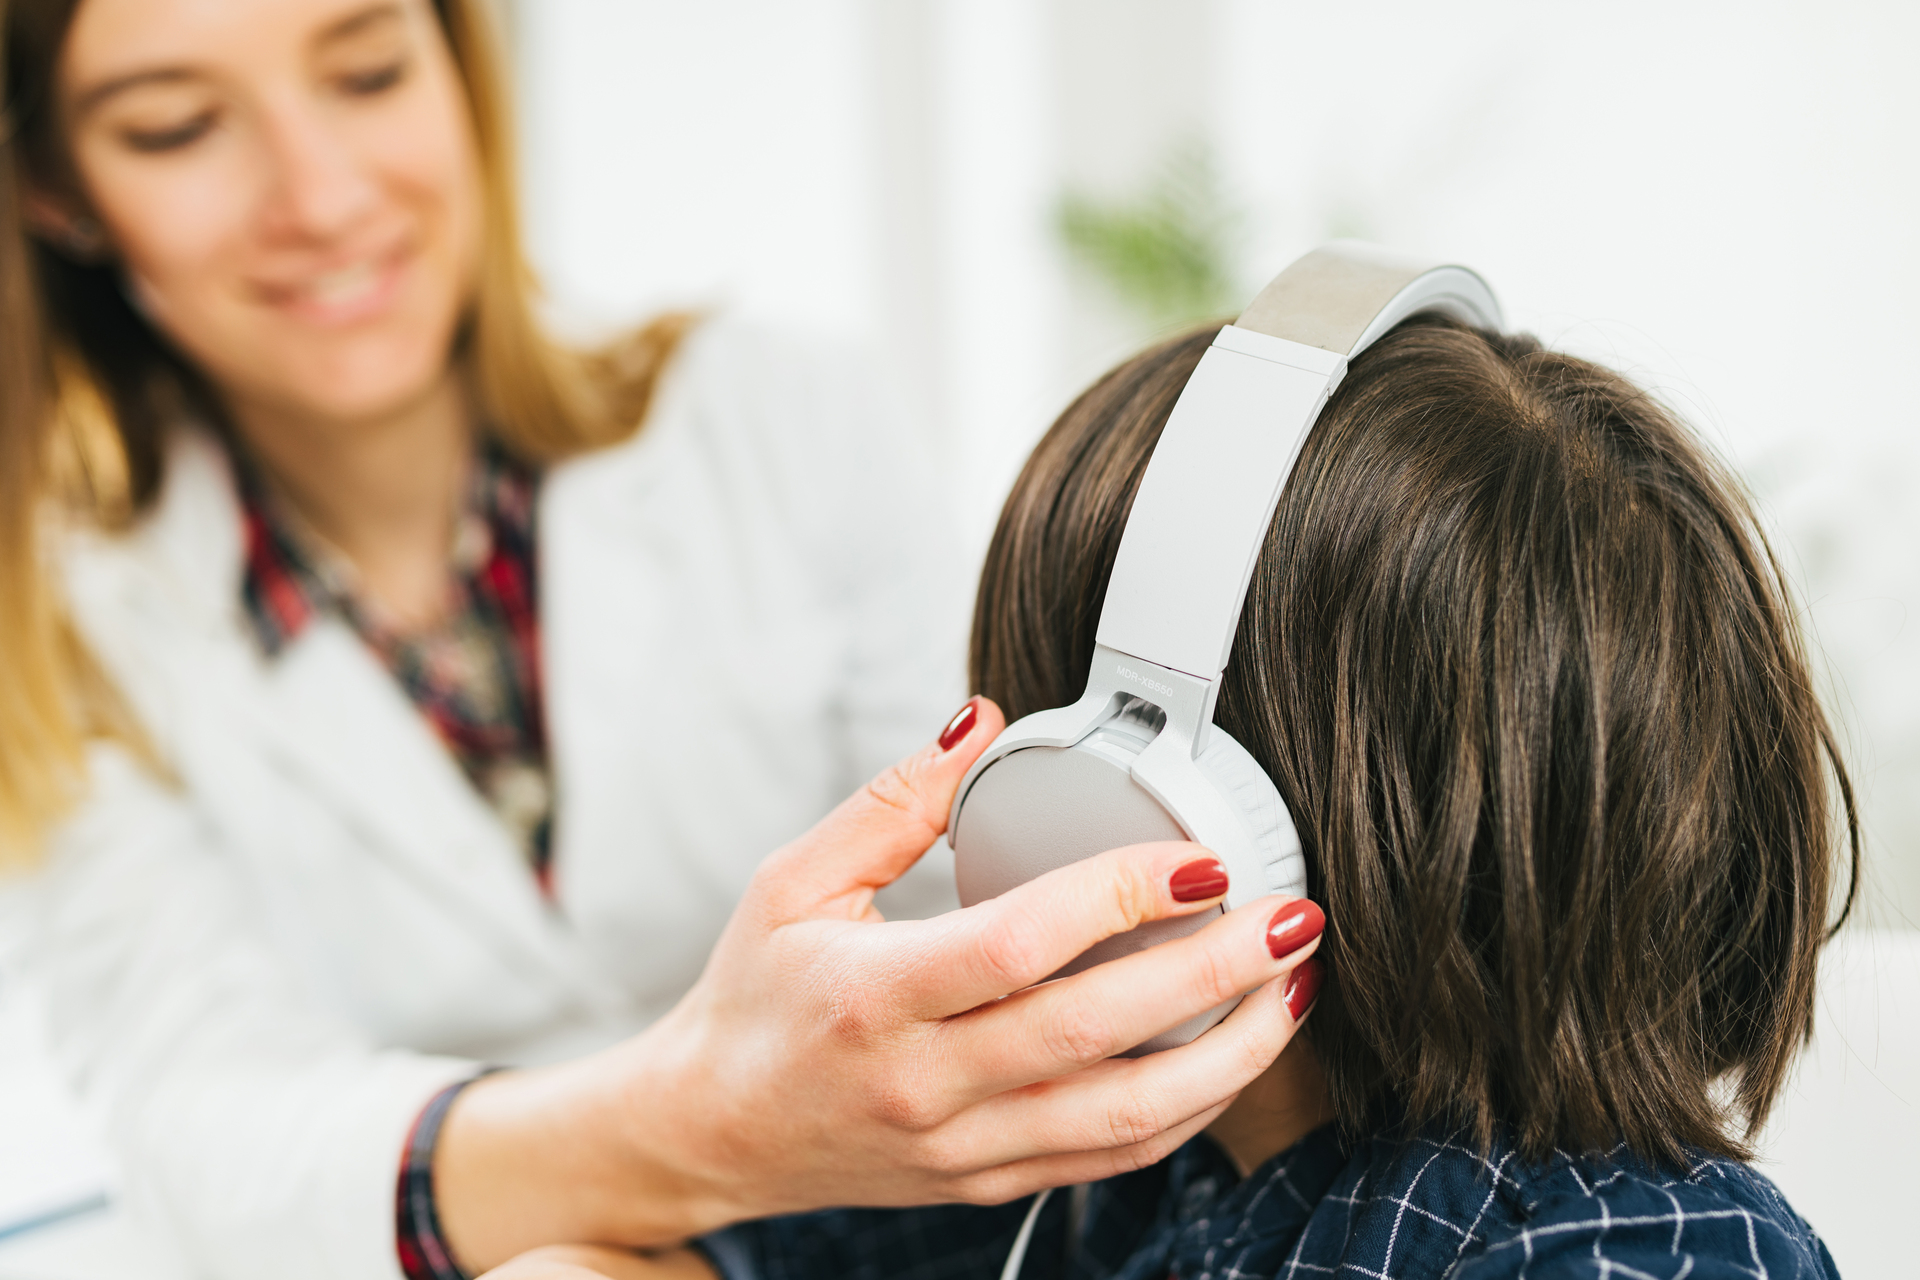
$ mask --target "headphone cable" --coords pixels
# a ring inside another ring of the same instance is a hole
[[[1037,1194],[1018,1232],[1000,1276],[1000,1280],[1017,1280],[1039,1215],[1051,1194],[1051,1188],[1046,1188]]]

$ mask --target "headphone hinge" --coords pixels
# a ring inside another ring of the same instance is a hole
[[[1138,697],[1158,707],[1168,717],[1161,734],[1172,733],[1186,744],[1189,757],[1197,759],[1205,748],[1214,713],[1220,679],[1216,674],[1210,681],[1097,643],[1088,681],[1089,692],[1098,684],[1115,692]]]

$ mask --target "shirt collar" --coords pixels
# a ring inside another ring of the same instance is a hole
[[[242,600],[253,636],[270,659],[290,645],[313,619],[329,613],[343,616],[362,632],[382,632],[378,608],[364,598],[353,563],[314,529],[269,485],[256,463],[237,447],[232,449],[243,536]],[[454,573],[467,578],[483,570],[498,544],[510,548],[531,545],[536,472],[486,435],[477,444],[451,551]]]

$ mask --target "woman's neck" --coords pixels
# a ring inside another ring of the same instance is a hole
[[[1234,1103],[1208,1126],[1207,1133],[1225,1149],[1244,1178],[1271,1157],[1334,1118],[1324,1073],[1308,1037],[1297,1036],[1268,1070],[1242,1090]]]
[[[312,529],[352,562],[360,589],[398,629],[412,630],[436,620],[447,600],[455,522],[473,451],[471,411],[460,380],[450,373],[429,391],[393,412],[358,420],[323,420],[257,404],[235,403],[230,406],[236,430],[275,490]]]

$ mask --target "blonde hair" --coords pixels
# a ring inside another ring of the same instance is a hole
[[[70,626],[47,570],[46,519],[61,510],[112,528],[124,525],[153,500],[161,485],[164,432],[186,410],[219,417],[218,397],[196,370],[128,305],[111,264],[78,261],[26,236],[20,205],[29,182],[56,188],[68,180],[49,76],[79,0],[0,0],[0,280],[0,505],[0,737],[0,869],[31,861],[41,834],[82,795],[85,744],[102,735],[137,741],[137,728]],[[662,315],[598,349],[580,350],[553,341],[535,318],[536,283],[523,254],[504,58],[489,0],[433,0],[465,89],[480,163],[484,235],[472,304],[452,355],[475,390],[480,418],[504,446],[540,464],[621,441],[641,425],[662,371],[695,317],[681,312]]]
[[[0,235],[0,359],[0,670],[7,674],[0,682],[0,867],[19,860],[37,830],[56,815],[77,793],[81,737],[68,691],[74,688],[74,648],[50,596],[35,534],[46,449],[43,426],[47,421],[42,338],[22,236]],[[14,123],[10,115],[0,122],[0,146],[9,162],[0,166],[0,219],[9,229],[19,227],[17,176],[12,161]]]

